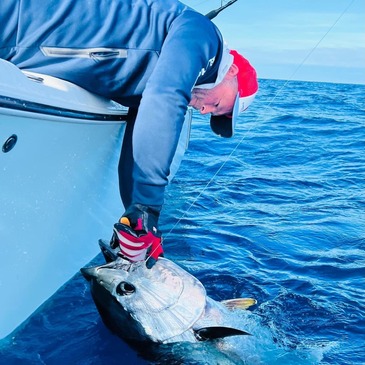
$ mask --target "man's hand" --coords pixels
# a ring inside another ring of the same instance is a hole
[[[131,207],[125,212],[119,222],[114,225],[114,234],[112,240],[112,245],[118,243],[121,249],[122,255],[132,262],[147,260],[146,264],[148,268],[151,268],[157,260],[159,256],[163,255],[163,250],[161,240],[161,235],[157,228],[157,224],[159,215],[159,211],[138,204]]]

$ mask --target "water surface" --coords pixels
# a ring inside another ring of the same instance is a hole
[[[176,177],[167,190],[166,201],[160,222],[165,238],[164,244],[166,257],[184,266],[204,284],[209,295],[216,300],[240,297],[255,297],[259,303],[251,311],[237,316],[237,322],[244,322],[252,337],[230,339],[229,343],[244,364],[363,364],[365,360],[364,344],[365,320],[365,222],[364,207],[365,173],[365,86],[270,80],[261,80],[259,97],[240,119],[234,138],[227,140],[215,136],[210,132],[208,118],[195,114],[189,149]],[[208,344],[163,346],[155,358],[142,347],[133,350],[104,327],[90,297],[88,285],[77,273],[71,280],[19,329],[0,344],[1,363],[10,364],[212,364],[217,356]]]

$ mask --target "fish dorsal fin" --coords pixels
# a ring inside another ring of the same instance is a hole
[[[233,299],[221,301],[221,303],[229,309],[247,309],[252,306],[258,303],[257,302],[255,299],[249,298],[240,298],[236,299]]]
[[[202,341],[211,340],[222,338],[230,336],[245,335],[250,335],[250,334],[244,331],[235,328],[227,327],[217,326],[215,327],[204,327],[197,330],[194,330],[195,337],[196,337],[198,341]]]

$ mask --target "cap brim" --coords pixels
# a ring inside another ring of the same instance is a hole
[[[237,112],[239,108],[239,96],[237,93],[237,95],[233,109],[232,116],[224,115],[214,116],[212,115],[210,119],[210,125],[213,132],[218,135],[225,138],[231,138],[234,134],[235,123],[236,121],[237,116]]]
[[[211,128],[214,133],[222,137],[227,138],[231,138],[233,135],[232,117],[226,116],[227,115],[223,115],[219,116],[211,116],[210,123]]]

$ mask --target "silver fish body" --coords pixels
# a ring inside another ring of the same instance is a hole
[[[116,259],[106,264],[94,267],[81,269],[82,274],[90,283],[92,296],[104,323],[114,332],[125,340],[140,341],[150,341],[160,343],[169,343],[185,341],[192,342],[235,335],[249,334],[237,328],[227,327],[225,323],[225,315],[228,311],[225,305],[208,297],[204,287],[200,281],[172,261],[161,257],[151,269],[147,269],[144,262],[132,264],[128,261],[111,253],[110,259]]]

